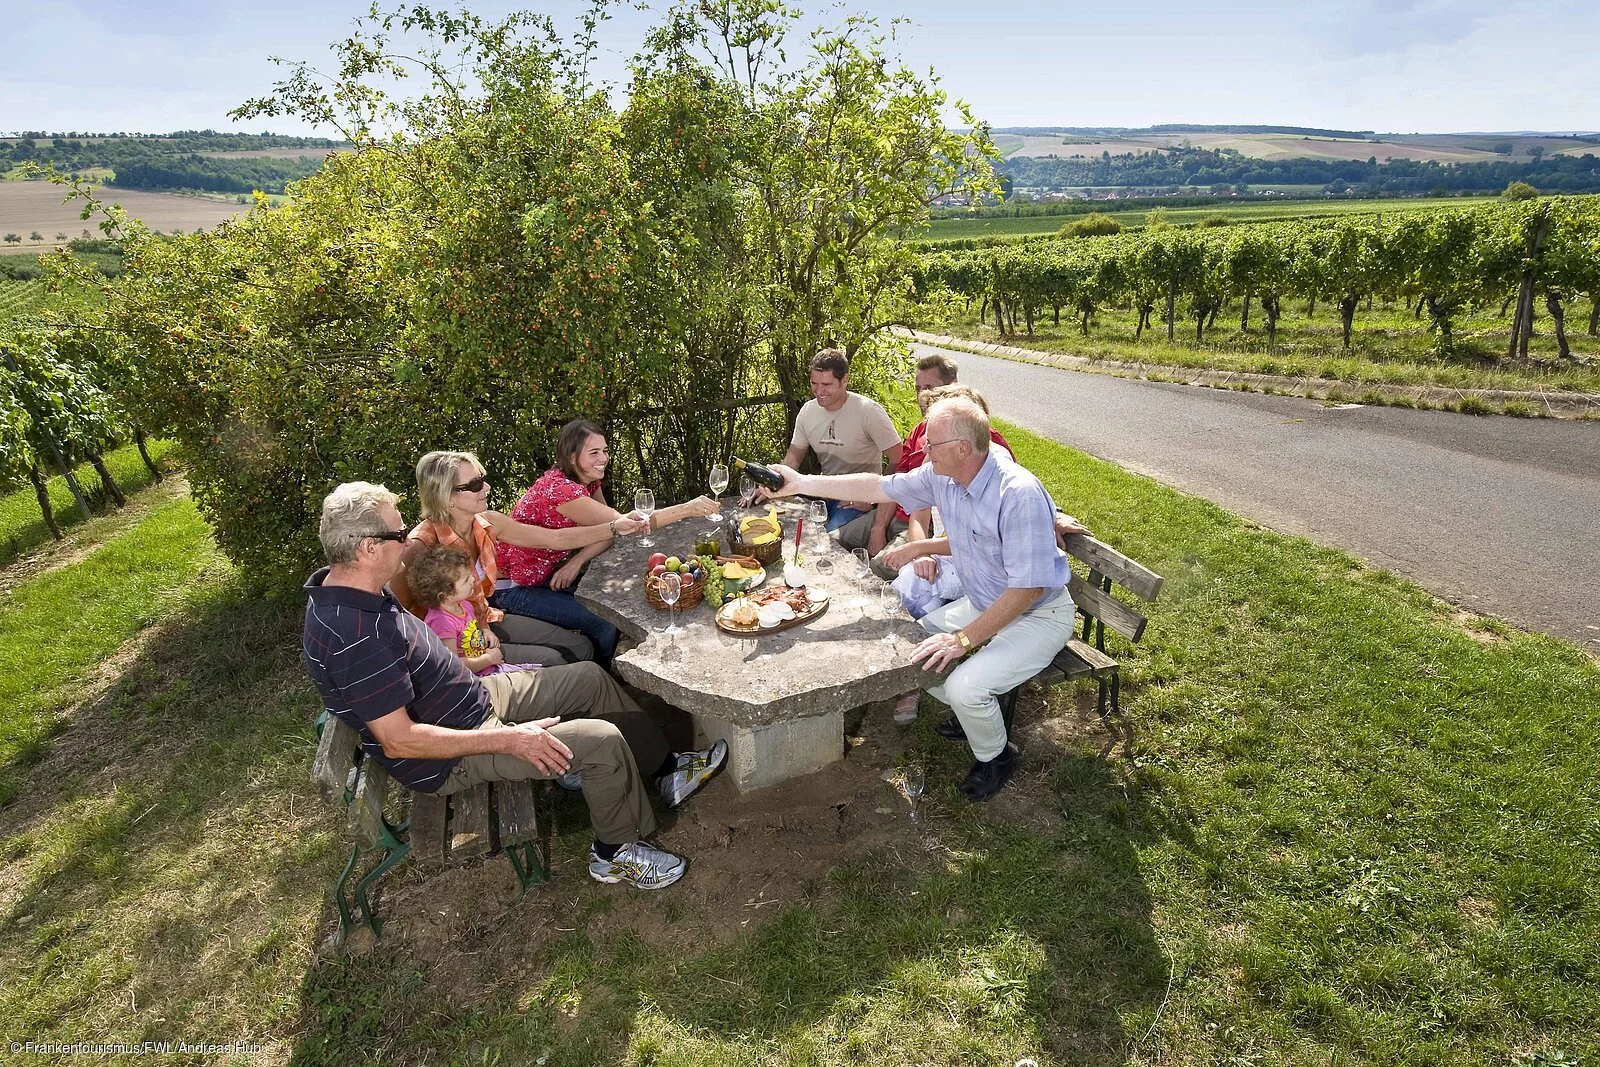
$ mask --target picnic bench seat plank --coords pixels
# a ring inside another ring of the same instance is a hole
[[[1117,600],[1108,593],[1093,587],[1074,571],[1068,586],[1070,595],[1083,613],[1093,616],[1107,626],[1136,643],[1141,638],[1146,622],[1145,618]]]
[[[1164,578],[1088,534],[1069,535],[1065,540],[1068,553],[1146,602],[1154,602],[1164,585]]]
[[[1057,657],[1055,664],[1071,677],[1080,677],[1086,675],[1097,677],[1118,671],[1118,661],[1082,639],[1074,637]],[[1071,668],[1062,664],[1063,659],[1067,661]]]
[[[495,790],[498,830],[497,841],[498,847],[505,848],[528,841],[537,840],[538,828],[535,805],[534,781],[520,782],[509,781],[500,783]]]
[[[1116,660],[1075,636],[1049,665],[1031,679],[1036,684],[1048,686],[1083,677],[1101,677],[1115,672],[1119,668]]]
[[[446,831],[448,812],[448,797],[434,794],[417,793],[411,798],[409,838],[420,862],[431,869],[441,866],[447,862],[448,845]]]
[[[363,760],[354,795],[348,810],[348,821],[357,842],[363,849],[377,846],[384,836],[384,800],[390,780],[388,774],[373,760]]]
[[[450,809],[448,850],[450,863],[456,863],[487,854],[494,848],[491,836],[489,791],[487,786],[480,786],[449,795]]]
[[[359,734],[337,717],[329,715],[324,722],[313,764],[311,778],[327,802],[342,804],[359,746]]]

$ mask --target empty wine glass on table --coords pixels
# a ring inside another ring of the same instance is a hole
[[[812,570],[814,575],[825,583],[830,580],[835,572],[834,564],[828,559],[824,557],[816,560],[812,563]],[[827,591],[826,583],[819,587],[813,582],[810,589],[810,594],[815,601],[823,598]]]
[[[682,630],[675,624],[675,605],[680,599],[682,583],[681,578],[677,573],[668,572],[657,577],[659,598],[669,607],[669,625],[664,632],[671,637]]]
[[[806,523],[813,536],[815,545],[815,551],[820,552],[826,551],[831,546],[827,528],[828,510],[826,502],[822,500],[811,500],[808,505],[806,516]]]
[[[880,611],[886,622],[893,623],[904,620],[907,616],[898,591],[894,589],[892,585],[887,583],[882,586],[879,596]],[[883,639],[885,643],[894,644],[899,640],[899,635],[891,630]]]
[[[901,789],[910,804],[910,822],[917,825],[921,821],[918,809],[918,804],[921,796],[925,793],[926,783],[924,767],[919,763],[910,763],[903,767],[901,775]]]
[[[636,511],[648,522],[656,507],[653,491],[649,489],[641,488],[636,493],[634,502]],[[647,529],[647,535],[638,541],[640,547],[654,547],[654,541],[649,538]]]
[[[753,479],[744,474],[740,479],[738,504],[739,508],[753,508],[756,503],[757,486]]]
[[[855,578],[863,580],[872,574],[870,553],[864,548],[857,548],[852,551],[854,562]]]
[[[713,498],[718,504],[718,511],[708,517],[712,523],[717,524],[723,522],[723,516],[720,511],[720,495],[727,489],[729,482],[729,468],[725,465],[719,463],[712,466],[708,480],[708,485],[711,490]]]

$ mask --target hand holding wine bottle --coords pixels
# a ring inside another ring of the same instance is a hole
[[[733,462],[735,470],[752,479],[760,488],[759,498],[767,499],[792,495],[797,491],[798,473],[792,469],[781,464],[766,465],[748,462],[736,457]]]

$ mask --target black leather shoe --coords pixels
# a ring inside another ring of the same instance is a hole
[[[935,731],[942,737],[950,740],[964,743],[966,739],[965,733],[957,717],[952,716],[934,726]]]
[[[997,793],[1007,782],[1015,770],[1019,754],[1015,745],[1007,742],[1001,754],[991,760],[975,762],[966,778],[959,786],[961,792],[974,802],[987,800]]]

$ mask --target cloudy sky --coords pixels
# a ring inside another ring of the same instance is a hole
[[[1273,124],[1414,132],[1600,129],[1600,65],[1590,55],[1600,32],[1600,3],[1571,0],[1487,3],[1476,0],[1339,0],[1098,3],[1022,1],[995,5],[949,0],[880,0],[837,8],[808,4],[823,19],[845,10],[912,19],[900,42],[901,55],[916,68],[935,68],[951,95],[962,97],[994,126],[1186,123]],[[308,132],[281,120],[233,125],[226,113],[282,76],[268,56],[326,63],[329,43],[346,36],[365,5],[357,0],[282,0],[270,6],[225,0],[124,0],[120,2],[0,0],[0,130],[165,131],[190,127]],[[600,75],[617,83],[652,16],[623,9],[604,29]],[[562,0],[539,7],[569,27],[581,5]],[[469,6],[486,17],[529,5],[486,0]]]

